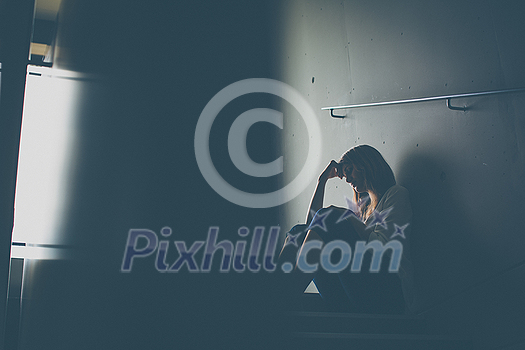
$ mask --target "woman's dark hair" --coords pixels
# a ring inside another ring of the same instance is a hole
[[[360,209],[362,218],[366,220],[373,212],[377,204],[383,195],[388,189],[396,184],[395,177],[391,168],[385,160],[378,150],[368,145],[358,145],[347,151],[341,158],[339,163],[354,167],[363,174],[365,185],[370,196],[370,201],[367,205],[363,205]],[[354,201],[358,203],[362,196],[354,190]]]

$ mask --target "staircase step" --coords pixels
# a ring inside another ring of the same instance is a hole
[[[470,339],[435,335],[387,334],[366,334],[344,333],[304,332],[294,332],[289,340],[294,348],[305,350],[312,349],[326,349],[337,350],[341,349],[380,350],[408,350],[412,349],[423,350],[446,350],[450,349],[459,350],[472,350],[472,343]]]
[[[318,334],[330,333],[355,334],[423,334],[426,330],[426,321],[422,318],[417,316],[403,315],[375,314],[364,314],[329,312],[296,312],[291,315],[291,324],[294,331],[305,333],[312,332]]]

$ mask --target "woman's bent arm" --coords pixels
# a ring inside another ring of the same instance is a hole
[[[332,160],[329,164],[324,170],[319,177],[315,191],[310,204],[309,210],[307,214],[307,218],[306,223],[308,224],[312,221],[313,217],[317,211],[323,207],[324,195],[325,191],[325,187],[327,180],[331,178],[336,177],[342,178],[342,172],[339,165],[336,161]]]

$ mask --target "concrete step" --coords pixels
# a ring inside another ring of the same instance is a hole
[[[326,349],[337,350],[341,349],[364,350],[451,350],[469,350],[473,349],[470,339],[435,335],[413,334],[376,334],[334,333],[312,332],[295,332],[289,338],[290,344],[293,344],[293,348],[305,350],[314,349]]]
[[[330,312],[296,312],[291,315],[290,324],[294,331],[303,333],[307,332],[322,333],[382,334],[423,334],[426,330],[426,322],[423,318],[415,316],[401,315],[365,314]]]
[[[411,315],[377,314],[359,314],[355,313],[326,311],[326,307],[318,294],[304,295],[302,311],[290,313],[288,321],[287,338],[289,342],[286,348],[306,350],[311,349],[327,349],[336,350],[341,349],[406,350],[446,350],[450,349],[459,350],[473,350],[471,338],[463,337],[454,337],[445,335],[429,334],[426,321],[423,317]]]

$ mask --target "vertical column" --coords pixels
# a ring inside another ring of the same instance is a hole
[[[20,131],[24,97],[26,70],[28,59],[32,26],[34,6],[34,0],[0,0],[0,61],[2,65],[1,70],[0,109],[0,337],[0,345],[4,345],[4,338],[6,302],[10,260],[11,237],[14,218],[14,202]]]

